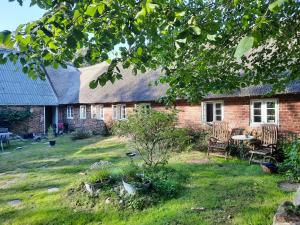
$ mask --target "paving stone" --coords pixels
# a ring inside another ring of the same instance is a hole
[[[13,199],[15,200],[11,200],[7,202],[9,205],[14,206],[18,205],[22,202],[21,201],[20,199]]]
[[[53,188],[48,188],[48,192],[50,193],[57,192],[60,190],[58,187],[51,187]]]

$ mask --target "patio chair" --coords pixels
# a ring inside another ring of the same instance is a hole
[[[230,133],[228,127],[228,123],[226,122],[214,122],[212,126],[212,137],[209,138],[208,145],[208,151],[207,153],[208,157],[211,152],[215,151],[220,152],[225,154],[223,155],[217,155],[220,156],[224,156],[227,160],[228,156],[228,150],[230,137]]]
[[[251,164],[251,162],[260,163],[268,161],[275,161],[277,160],[273,157],[272,157],[274,152],[277,150],[278,134],[278,129],[277,125],[263,125],[262,128],[262,134],[261,138],[260,143],[255,149],[250,151],[250,155],[249,164]]]

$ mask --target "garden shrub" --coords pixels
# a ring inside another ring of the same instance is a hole
[[[212,135],[212,131],[210,127],[203,127],[190,125],[187,128],[188,135],[190,136],[191,142],[193,144],[193,148],[194,150],[205,151],[206,153],[208,146],[208,140],[211,136]]]
[[[292,181],[299,182],[300,180],[300,143],[298,140],[290,143],[288,143],[283,146],[283,150],[284,154],[285,157],[283,162],[279,164],[279,171],[285,175],[288,179]]]
[[[88,131],[84,129],[76,129],[75,131],[71,133],[71,139],[74,140],[84,139],[88,138],[92,136],[92,132],[90,131]]]
[[[96,170],[92,170],[88,171],[87,176],[80,181],[77,181],[76,187],[69,190],[68,195],[69,200],[74,207],[91,208],[97,206],[97,208],[101,207],[105,204],[105,200],[109,198],[111,203],[114,207],[132,210],[142,210],[146,208],[175,197],[183,190],[183,185],[186,181],[188,176],[183,173],[167,167],[158,167],[152,168],[146,167],[139,167],[131,163],[130,165],[120,168],[111,166]],[[89,195],[85,190],[85,182],[92,184],[103,183],[100,188],[99,194],[94,196]],[[122,183],[123,179],[127,183],[135,186],[137,191],[135,195],[130,195],[124,191]]]
[[[185,129],[176,128],[176,113],[174,112],[166,113],[168,112],[161,112],[149,109],[146,112],[139,107],[135,112],[129,115],[127,120],[121,121],[115,124],[113,128],[113,133],[119,136],[129,137],[134,147],[140,154],[145,164],[150,167],[154,167],[158,165],[162,165],[166,164],[171,152],[181,150],[189,144],[189,138]]]

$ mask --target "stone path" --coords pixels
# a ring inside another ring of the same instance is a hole
[[[7,202],[9,205],[14,206],[18,205],[22,202],[21,201],[20,199],[13,199],[15,200],[11,200]]]
[[[58,187],[57,187],[51,187],[50,189],[49,187],[47,191],[50,193],[57,192],[60,190]]]
[[[284,182],[280,182],[278,185],[278,187],[285,191],[289,191],[290,192],[296,191],[300,185],[299,183],[294,183]]]
[[[10,180],[6,181],[2,183],[0,181],[0,189],[5,189],[9,188],[16,183],[21,180],[25,179],[27,175],[24,173],[20,173],[22,174],[17,174],[16,177]],[[4,173],[3,175],[5,175]]]

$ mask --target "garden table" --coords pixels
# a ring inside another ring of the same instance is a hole
[[[3,143],[4,141],[8,141],[11,134],[10,132],[5,132],[7,133],[0,133],[0,140],[1,150],[4,151],[3,147]]]
[[[241,144],[240,146],[239,144],[240,151],[240,155],[243,159],[245,155],[245,146],[244,142],[248,142],[257,139],[253,136],[247,135],[235,135],[231,137],[234,140],[236,140],[240,142]]]

